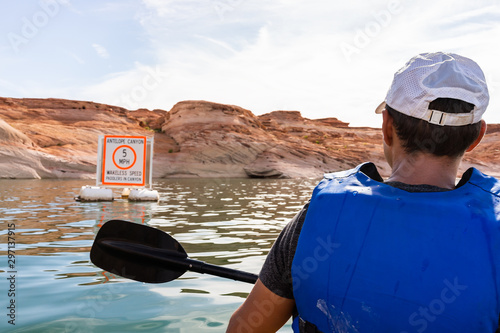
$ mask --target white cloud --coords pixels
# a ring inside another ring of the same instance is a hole
[[[81,57],[74,53],[67,50],[65,51],[71,58],[75,59],[75,60],[78,64],[83,65],[85,64],[85,59],[84,61]]]
[[[110,56],[106,48],[101,45],[97,44],[98,43],[93,43],[92,46],[100,57],[104,59],[108,59]]]
[[[207,6],[194,9],[196,1],[183,2],[175,1],[163,2],[148,0],[148,5],[158,13],[143,23],[156,43],[159,64],[170,76],[162,83],[161,88],[150,92],[143,106],[169,109],[175,102],[185,99],[202,99],[240,105],[258,114],[280,109],[300,110],[305,117],[314,118],[333,116],[356,125],[378,126],[380,118],[372,114],[373,110],[384,97],[393,74],[409,58],[419,52],[441,50],[467,52],[469,47],[477,47],[478,40],[493,38],[491,27],[481,25],[477,18],[486,12],[480,8],[476,14],[463,14],[471,8],[458,4],[455,12],[448,8],[449,19],[443,18],[443,5],[426,2],[432,7],[430,11],[420,11],[420,4],[379,1],[361,8],[345,4],[341,7],[326,1],[312,3],[296,0],[292,6],[283,1],[263,2],[237,2],[238,6],[226,11],[222,23],[218,18],[208,15]],[[440,39],[434,41],[432,30],[451,23],[458,29],[469,21],[474,20],[473,33],[460,35],[454,30],[439,31]],[[187,20],[195,26],[179,32],[184,38],[178,39],[160,34],[175,25],[177,14],[180,20]],[[355,52],[347,56],[340,46],[350,44]],[[161,24],[165,17],[175,20]],[[415,21],[416,11],[420,17]],[[227,1],[228,6],[235,2]]]
[[[92,45],[99,56],[107,60],[110,56],[104,44],[115,54],[124,53],[137,62],[125,70],[123,64],[102,77],[95,77],[94,82],[86,87],[72,87],[65,96],[111,103],[117,102],[129,108],[140,107],[170,109],[176,102],[186,99],[205,99],[210,101],[240,105],[258,114],[280,109],[300,110],[307,118],[335,117],[355,125],[379,126],[381,119],[373,114],[373,110],[385,96],[394,72],[416,53],[441,50],[459,53],[474,59],[483,67],[492,89],[500,90],[495,80],[500,80],[499,49],[494,46],[500,32],[500,10],[493,0],[468,1],[458,0],[452,3],[427,0],[417,2],[406,0],[375,0],[361,4],[345,1],[317,0],[313,1],[299,0],[143,0],[138,8],[138,2],[125,2],[119,6],[118,20],[109,23],[110,32],[115,29],[120,36],[139,36],[141,47],[130,43],[128,38],[103,42],[95,36],[100,42]],[[96,16],[112,15],[114,4],[100,3],[99,10],[82,10],[82,15]],[[78,47],[68,47],[76,60],[85,60],[85,69],[89,72],[99,65],[90,57],[81,56]],[[500,123],[500,114],[486,112],[487,121]],[[492,94],[490,110],[500,107]],[[133,58],[135,53],[149,55],[139,60]],[[51,91],[60,92],[63,87],[53,87]],[[66,71],[53,70],[61,75]]]

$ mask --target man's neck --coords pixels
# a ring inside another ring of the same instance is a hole
[[[420,154],[411,154],[392,162],[392,174],[387,181],[396,181],[412,185],[426,184],[448,189],[455,189],[456,177],[461,158],[439,157],[428,154],[418,153]]]

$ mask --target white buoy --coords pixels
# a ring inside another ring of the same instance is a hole
[[[158,201],[159,199],[159,194],[157,190],[143,189],[131,189],[130,192],[128,196],[128,200],[131,201]]]
[[[78,197],[75,199],[78,201],[113,201],[113,191],[108,188],[103,188],[95,186],[90,186],[82,186],[79,193]]]

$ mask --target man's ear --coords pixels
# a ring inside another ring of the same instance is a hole
[[[481,120],[481,129],[478,137],[469,147],[466,151],[467,152],[469,152],[473,150],[480,142],[484,136],[487,128],[486,122],[483,120]]]
[[[393,142],[393,119],[392,117],[387,110],[383,110],[382,114],[383,116],[382,132],[384,141],[387,146],[392,146]]]

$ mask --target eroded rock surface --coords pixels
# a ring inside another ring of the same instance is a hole
[[[153,176],[170,178],[191,177],[272,177],[279,178],[320,177],[325,172],[336,171],[352,167],[364,161],[373,161],[386,177],[390,171],[383,157],[381,129],[367,128],[354,128],[335,118],[313,120],[302,117],[299,111],[275,111],[259,116],[241,107],[202,101],[185,101],[177,103],[170,111],[160,110],[128,110],[114,106],[90,102],[55,99],[26,99],[0,98],[0,178],[95,178],[97,158],[97,144],[99,135],[138,135],[154,137],[154,153]],[[490,125],[486,137],[476,150],[465,157],[460,173],[470,166],[475,166],[492,175],[499,175],[500,125]]]

